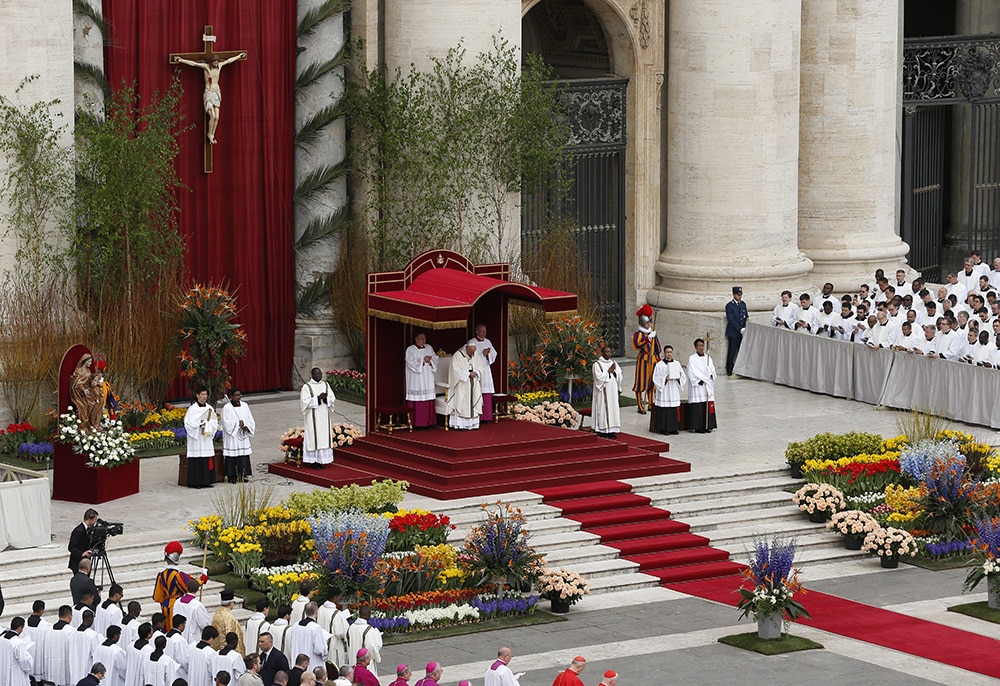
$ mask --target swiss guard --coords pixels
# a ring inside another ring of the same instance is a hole
[[[652,407],[654,392],[653,375],[654,367],[660,358],[661,348],[656,332],[652,327],[653,308],[648,304],[644,304],[636,313],[638,320],[638,328],[632,339],[632,346],[637,352],[637,358],[634,384],[633,389],[636,395],[639,414],[646,414],[646,407]]]

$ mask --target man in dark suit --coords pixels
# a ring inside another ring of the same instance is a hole
[[[72,578],[70,584],[70,588],[74,605],[79,604],[85,594],[89,593],[93,595],[94,600],[90,607],[92,611],[101,603],[101,597],[96,585],[90,575],[91,565],[91,561],[87,558],[80,560],[78,571]]]
[[[97,662],[93,664],[90,674],[86,676],[75,685],[77,686],[98,686],[103,679],[106,673],[106,669],[102,662]]]
[[[71,533],[68,548],[70,554],[69,563],[69,569],[74,575],[78,570],[81,559],[90,557],[91,544],[90,531],[97,522],[99,515],[95,509],[89,507],[84,514],[83,522],[77,525]]]
[[[279,671],[289,672],[290,670],[288,661],[285,655],[279,650],[274,648],[272,636],[269,632],[262,632],[258,638],[258,646],[260,653],[261,669],[259,674],[265,686],[272,686],[274,682],[274,676]]]
[[[725,334],[728,340],[728,346],[726,366],[727,375],[732,375],[736,359],[739,352],[748,319],[747,305],[742,300],[743,291],[741,287],[735,285],[732,289],[733,298],[726,306],[727,324]]]

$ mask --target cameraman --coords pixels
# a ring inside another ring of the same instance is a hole
[[[80,560],[91,557],[91,531],[98,521],[99,515],[95,509],[89,507],[84,514],[83,522],[75,527],[71,533],[68,548],[70,554],[69,563],[69,568],[72,574],[78,573]]]

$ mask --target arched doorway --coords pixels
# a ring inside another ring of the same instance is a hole
[[[522,24],[522,53],[538,56],[551,68],[559,86],[561,107],[570,128],[571,186],[567,196],[559,197],[547,191],[522,198],[521,230],[523,255],[534,252],[551,221],[562,218],[572,220],[578,246],[589,269],[599,309],[603,334],[619,353],[624,350],[626,315],[632,303],[628,296],[629,266],[635,262],[625,249],[629,245],[627,219],[635,202],[627,193],[631,155],[628,147],[630,80],[635,68],[628,31],[617,12],[602,0],[540,0],[526,4]]]

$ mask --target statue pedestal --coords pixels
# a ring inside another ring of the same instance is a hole
[[[71,447],[57,443],[54,447],[53,474],[53,498],[57,500],[91,504],[99,504],[138,493],[140,471],[138,458],[129,463],[114,468],[86,466],[87,457],[73,452]]]

